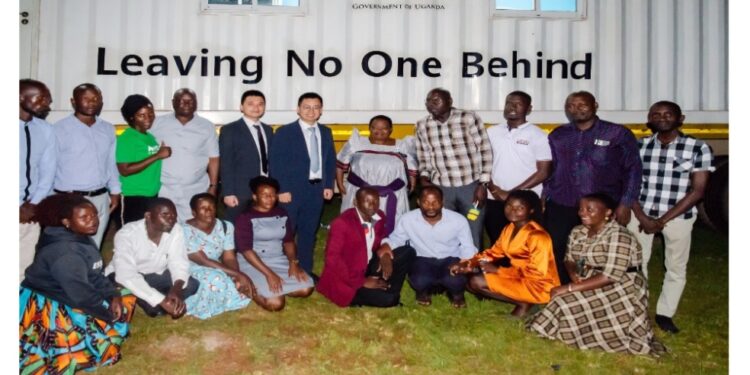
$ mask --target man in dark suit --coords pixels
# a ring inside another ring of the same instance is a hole
[[[269,148],[273,134],[272,128],[259,120],[265,114],[265,98],[263,93],[257,90],[248,90],[243,93],[240,107],[243,117],[222,127],[219,138],[220,158],[220,172],[223,201],[226,207],[224,218],[234,223],[234,219],[247,207],[252,195],[249,185],[250,180],[259,175],[268,176]]]
[[[385,234],[383,212],[379,210],[379,195],[377,190],[367,187],[356,191],[354,207],[344,211],[331,224],[326,247],[326,258],[324,267],[317,290],[340,307],[359,306],[391,307],[399,304],[401,290],[408,271],[416,255],[415,250],[407,246],[403,246],[392,251],[384,246],[381,250],[381,241]]]
[[[297,112],[300,119],[277,129],[270,148],[270,175],[280,183],[279,202],[288,213],[297,234],[297,246],[300,265],[307,273],[312,274],[314,249],[317,230],[319,226],[324,200],[332,199],[336,158],[331,129],[317,122],[322,113],[323,101],[317,93],[310,92],[299,96]]]

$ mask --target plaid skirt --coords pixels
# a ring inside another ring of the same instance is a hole
[[[648,292],[645,278],[639,273],[627,273],[623,282],[610,285],[592,290],[568,293],[558,296],[551,300],[548,305],[527,322],[527,328],[546,338],[559,340],[567,344],[583,349],[599,348],[608,352],[624,352],[634,354],[645,354],[658,356],[666,352],[666,348],[654,338],[654,334],[648,315]]]
[[[27,288],[20,287],[20,307],[19,328],[20,350],[20,374],[72,374],[79,370],[114,364],[120,359],[120,348],[129,330],[129,325],[134,309],[136,298],[127,291],[123,291],[122,302],[125,317],[123,322],[109,323],[86,314],[82,311],[58,302]]]

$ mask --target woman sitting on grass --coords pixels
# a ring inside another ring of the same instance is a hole
[[[314,290],[312,279],[299,265],[296,253],[295,237],[290,220],[285,210],[276,206],[279,183],[274,179],[262,175],[250,180],[252,195],[252,205],[236,218],[236,246],[247,262],[241,262],[240,269],[250,277],[257,287],[258,297],[256,301],[263,308],[270,311],[279,311],[285,307],[285,295],[292,297],[308,297]]]
[[[194,295],[186,299],[187,314],[202,319],[206,319],[224,312],[239,309],[248,305],[254,296],[254,285],[247,275],[239,271],[234,248],[234,229],[231,223],[216,218],[216,204],[215,197],[208,193],[201,193],[191,197],[190,204],[193,217],[187,221],[184,230],[188,256],[191,262],[190,269],[191,276],[200,281],[200,287]]]
[[[654,337],[648,314],[648,292],[646,280],[641,271],[642,256],[640,246],[633,234],[611,217],[618,203],[604,193],[585,195],[580,201],[578,214],[583,224],[574,228],[569,237],[564,266],[573,282],[552,289],[550,303],[528,323],[528,328],[549,339],[555,339],[582,349],[599,348],[609,352],[625,352],[633,354],[658,355],[666,350]]]
[[[503,230],[496,243],[490,248],[477,254],[473,258],[451,265],[451,273],[472,273],[469,278],[467,288],[472,293],[517,305],[511,314],[517,317],[523,317],[533,305],[547,303],[550,298],[550,290],[560,284],[553,253],[550,236],[538,223],[541,212],[540,200],[537,194],[530,190],[515,190],[508,195],[504,208],[505,216],[510,222]]]
[[[60,194],[48,197],[41,201],[37,208],[36,220],[45,228],[39,240],[34,261],[26,270],[26,276],[20,287],[20,300],[19,332],[20,344],[20,373],[72,373],[78,370],[113,364],[120,359],[120,347],[128,333],[136,298],[128,293],[119,291],[103,274],[103,264],[98,248],[89,237],[97,233],[99,222],[97,211],[93,204],[82,196],[70,194]]]

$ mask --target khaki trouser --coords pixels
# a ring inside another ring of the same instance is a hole
[[[19,230],[20,243],[19,252],[19,282],[24,280],[25,276],[25,269],[33,262],[35,253],[35,248],[40,235],[40,227],[38,223],[32,222],[30,223],[19,223]]]
[[[665,265],[666,270],[660,295],[657,304],[656,314],[671,317],[675,314],[686,283],[686,273],[690,250],[692,230],[696,217],[689,219],[676,218],[668,222],[662,231],[665,247],[664,251]],[[643,253],[643,271],[647,278],[647,266],[652,252],[653,234],[640,233],[637,227],[639,223],[634,214],[627,227],[637,238],[642,247]]]

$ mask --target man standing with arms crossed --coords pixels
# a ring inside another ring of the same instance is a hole
[[[417,121],[415,129],[420,182],[424,186],[437,185],[442,190],[444,207],[457,212],[462,215],[467,215],[475,247],[483,249],[483,224],[485,212],[484,207],[492,164],[492,150],[482,121],[474,112],[452,108],[453,101],[449,92],[441,88],[435,88],[428,93],[425,104],[429,115]]]
[[[664,331],[674,333],[679,331],[672,319],[675,313],[686,283],[686,270],[690,252],[692,228],[697,216],[697,210],[695,206],[703,197],[710,173],[714,170],[712,153],[710,147],[702,141],[683,134],[679,130],[685,118],[678,104],[668,101],[660,101],[651,106],[648,116],[648,126],[654,134],[639,141],[640,155],[643,165],[643,182],[639,199],[633,206],[633,212],[637,220],[632,220],[627,227],[638,239],[643,251],[643,272],[647,277],[647,267],[651,254],[654,234],[660,232],[664,235],[666,272],[656,309],[656,323]]]

